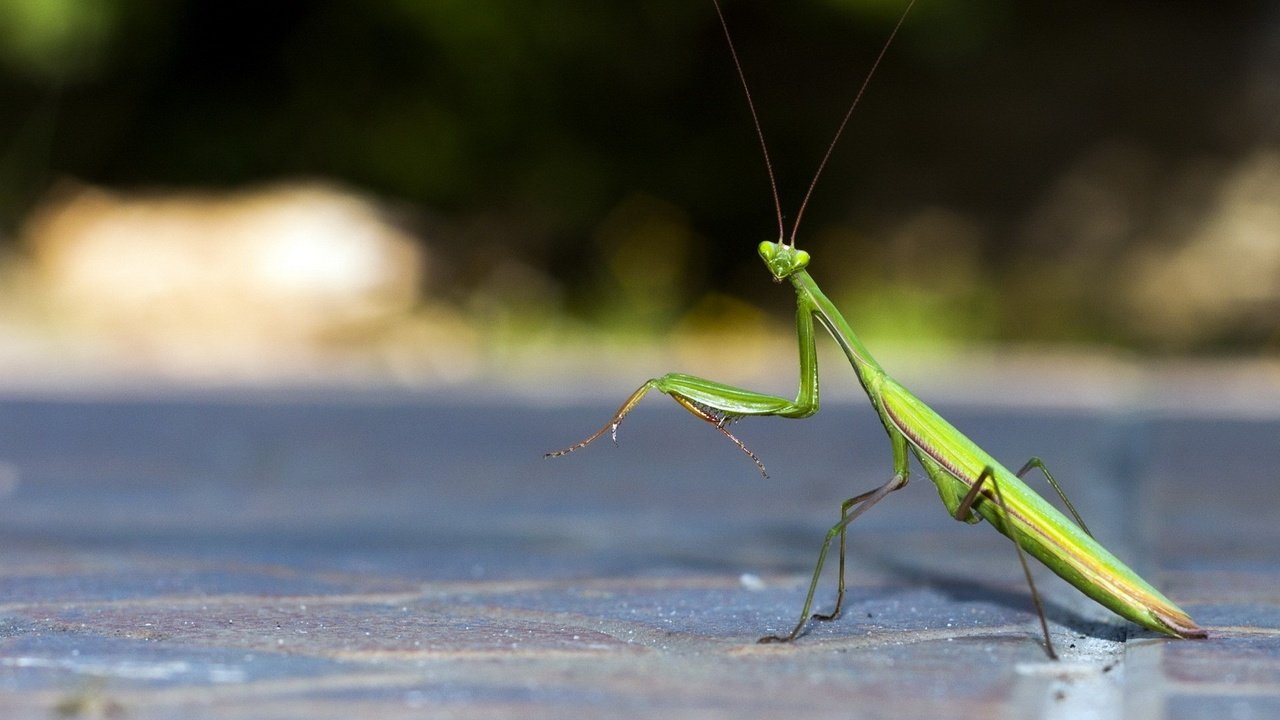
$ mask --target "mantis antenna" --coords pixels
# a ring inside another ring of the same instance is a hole
[[[862,98],[882,60],[916,1],[910,0],[882,47],[839,125],[835,134],[820,162],[801,203],[791,230],[788,244],[794,249],[799,225],[813,191],[852,115]],[[764,135],[743,69],[732,40],[728,26],[718,0],[713,0],[733,61],[745,95],[762,151],[777,215],[779,230],[779,244],[787,236],[774,172]]]

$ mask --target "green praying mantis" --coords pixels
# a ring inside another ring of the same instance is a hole
[[[794,400],[756,392],[677,372],[648,380],[629,397],[603,427],[579,443],[545,455],[554,458],[582,448],[608,433],[613,437],[624,418],[652,389],[667,394],[695,417],[710,424],[750,457],[762,475],[767,476],[761,460],[728,429],[732,422],[751,416],[809,417],[820,409],[815,322],[823,327],[846,355],[889,437],[894,461],[894,475],[883,485],[842,502],[840,520],[826,532],[799,619],[789,634],[764,636],[759,642],[789,642],[802,635],[811,620],[832,621],[840,615],[844,600],[847,527],[863,513],[909,482],[909,458],[913,455],[936,486],[947,511],[957,520],[976,524],[983,519],[1013,542],[1039,618],[1047,656],[1056,658],[1043,609],[1024,554],[1029,554],[1095,601],[1142,627],[1176,638],[1204,638],[1207,634],[1190,616],[1114,556],[1096,540],[1042,461],[1033,457],[1014,474],[890,376],[862,344],[841,313],[809,274],[810,254],[795,247],[796,230],[814,186],[867,85],[914,2],[909,3],[872,66],[820,164],[787,237],[771,161],[742,67],[718,1],[713,0],[756,127],[778,214],[779,240],[760,242],[758,252],[775,282],[790,282],[795,291],[799,348],[799,389]],[[839,577],[834,610],[825,614],[809,614],[830,546],[839,539]],[[1071,512],[1069,519],[1022,481],[1024,474],[1038,468]]]

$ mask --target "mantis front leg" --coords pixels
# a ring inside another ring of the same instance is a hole
[[[682,373],[671,373],[647,381],[628,397],[606,424],[579,443],[560,450],[546,453],[543,457],[558,457],[585,447],[608,432],[616,443],[616,431],[625,417],[650,390],[657,390],[668,395],[694,416],[711,424],[750,458],[764,477],[769,477],[762,461],[739,439],[728,430],[728,425],[745,416],[777,416],[802,419],[816,413],[819,407],[817,357],[814,329],[814,306],[802,296],[797,297],[797,333],[799,342],[800,384],[795,400],[757,392]]]
[[[754,462],[762,476],[768,477],[766,469],[759,457],[726,428],[742,414],[730,412],[706,400],[722,400],[732,394],[742,397],[751,397],[756,404],[764,406],[791,404],[786,399],[743,390],[693,376],[676,373],[671,373],[661,377],[649,380],[629,396],[605,425],[579,443],[563,449],[546,453],[544,457],[559,457],[582,448],[609,432],[616,444],[616,431],[626,416],[650,390],[658,390],[670,396],[679,404],[696,417],[709,423],[730,440]],[[723,391],[719,398],[709,397],[718,390]]]

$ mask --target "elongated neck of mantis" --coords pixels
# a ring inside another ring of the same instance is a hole
[[[885,376],[883,369],[860,341],[838,309],[819,288],[807,271],[800,270],[793,273],[789,278],[796,290],[799,302],[808,304],[821,323],[828,331],[844,351],[865,387],[871,379]]]

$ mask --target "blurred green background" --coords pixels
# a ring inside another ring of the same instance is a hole
[[[711,1],[606,3],[583,0],[427,0],[311,1],[0,0],[0,235],[4,252],[1,363],[18,369],[146,367],[179,376],[246,374],[274,362],[294,371],[452,378],[593,346],[709,343],[735,347],[789,333],[791,299],[769,283],[753,247],[777,233],[764,165]],[[920,1],[887,56],[806,210],[798,241],[815,255],[813,273],[869,341],[937,349],[975,344],[1119,348],[1144,355],[1274,355],[1280,351],[1280,14],[1274,3]],[[785,212],[790,220],[844,110],[903,7],[898,0],[725,1],[724,6],[770,145]]]

